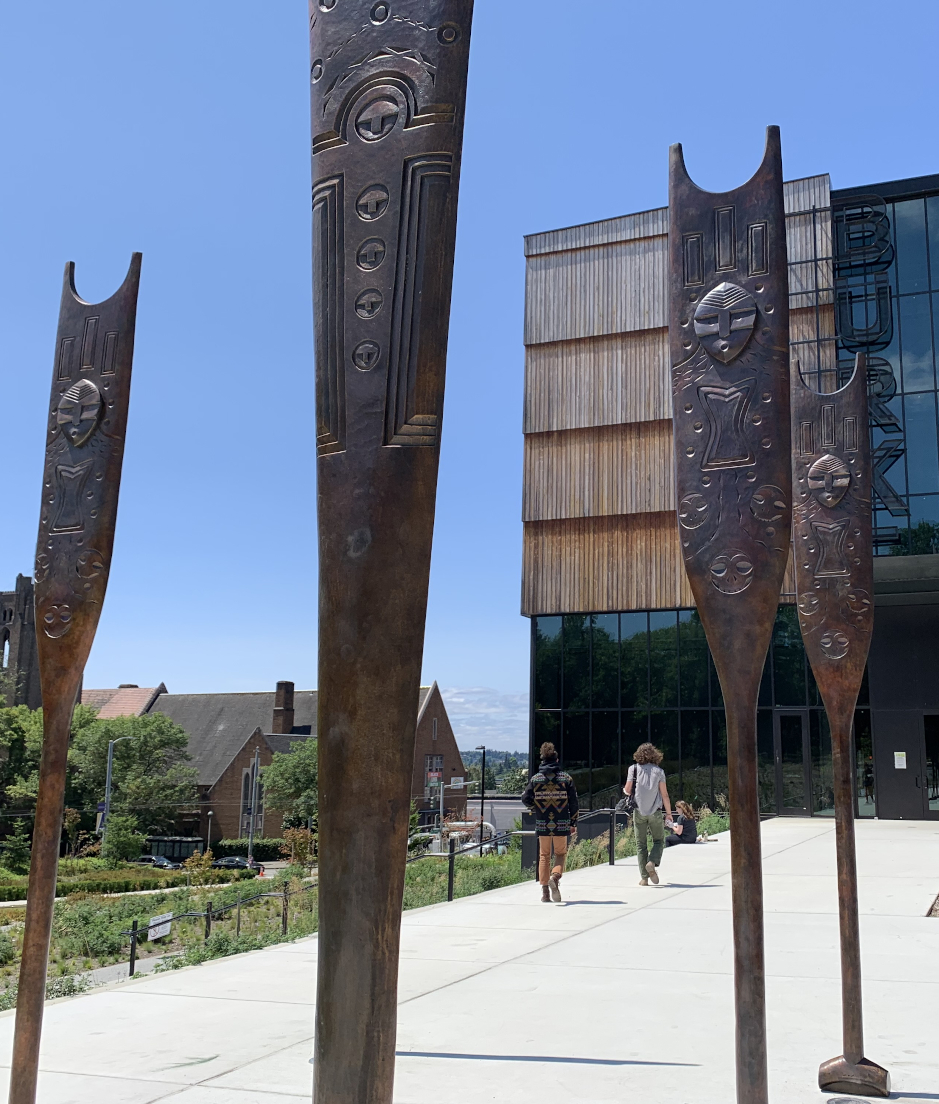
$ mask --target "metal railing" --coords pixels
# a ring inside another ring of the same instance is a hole
[[[212,921],[235,909],[236,915],[236,939],[240,936],[242,906],[263,898],[282,898],[282,934],[286,937],[288,930],[289,899],[293,896],[298,896],[316,889],[319,883],[315,881],[293,892],[285,885],[283,891],[267,891],[243,898],[239,896],[234,902],[214,908],[212,900],[208,901],[205,910],[191,911],[173,915],[161,922],[171,924],[176,921],[191,918],[205,918],[205,941],[211,937]],[[130,937],[129,977],[135,975],[138,942],[142,934],[138,920],[134,920],[130,929],[118,933]],[[149,932],[149,924],[145,930]]]
[[[512,836],[518,836],[531,834],[526,832],[508,831],[473,844],[457,849],[455,837],[450,836],[448,852],[430,852],[407,859],[407,865],[428,859],[441,859],[446,858],[448,862],[448,877],[447,902],[453,902],[454,895],[455,860],[457,856],[478,851],[483,856],[483,849],[510,840]]]

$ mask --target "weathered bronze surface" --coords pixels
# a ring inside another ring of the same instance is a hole
[[[314,1095],[319,1104],[390,1104],[393,1086],[399,940],[415,734],[437,479],[472,0],[312,0],[310,7],[312,105],[314,302],[318,433],[320,904]]]
[[[129,399],[141,254],[134,252],[125,282],[111,298],[94,305],[80,300],[74,287],[74,263],[66,264],[53,370],[35,571],[35,613],[42,694],[44,732],[17,1003],[9,1104],[34,1104],[48,957],[62,821],[66,763],[72,712],[99,619],[107,585],[115,528]]]
[[[868,655],[873,621],[873,582],[870,445],[868,428],[867,367],[865,354],[858,354],[854,373],[849,383],[835,393],[818,393],[806,385],[798,371],[793,371],[791,383],[794,560],[800,626],[807,654],[828,715],[832,744],[841,945],[843,1034],[844,1054],[822,1064],[818,1073],[821,1090],[888,1096],[888,1071],[864,1058],[851,734],[856,703]]]
[[[736,190],[720,194],[701,191],[687,176],[680,145],[671,148],[669,208],[669,327],[679,533],[684,563],[720,680],[726,712],[729,801],[734,829],[731,835],[736,1021],[737,1100],[742,1104],[766,1104],[767,1090],[762,884],[756,749],[756,701],[789,551],[791,515],[788,288],[779,128],[769,127],[763,163],[751,180]]]

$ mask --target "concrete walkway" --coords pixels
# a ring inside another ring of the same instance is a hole
[[[668,850],[659,887],[639,888],[635,859],[565,876],[565,906],[544,906],[531,883],[404,914],[395,1104],[623,1104],[732,1104],[734,1097],[729,847],[726,835],[714,843]],[[316,938],[169,973],[153,975],[47,1005],[39,1099],[44,1104],[149,1104],[292,1104],[309,1099]],[[939,919],[925,916],[939,890],[939,822],[860,822],[858,826],[867,1052],[892,1072],[895,1100],[939,1102]],[[774,820],[764,825],[770,1088],[772,1104],[824,1101],[815,1084],[818,1063],[840,1052],[840,998],[833,826],[829,820]],[[5,1096],[14,1014],[0,1014],[1,1091]]]

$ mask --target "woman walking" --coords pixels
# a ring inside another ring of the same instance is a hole
[[[635,807],[632,818],[637,848],[637,855],[641,876],[640,885],[647,886],[650,880],[657,885],[659,881],[657,870],[664,848],[665,824],[672,826],[671,805],[666,785],[665,774],[659,765],[663,758],[662,752],[651,743],[643,743],[636,750],[633,756],[635,763],[629,769],[624,791],[629,796],[634,795]],[[648,837],[651,833],[653,842],[651,854],[648,849]]]
[[[572,777],[561,769],[557,751],[553,743],[545,742],[540,747],[541,764],[538,771],[532,777],[521,799],[524,805],[534,812],[539,851],[539,882],[542,889],[542,903],[561,902],[559,883],[562,876],[570,837],[576,833],[576,821],[578,813],[578,802],[576,790]],[[553,849],[554,859],[553,869],[551,863]]]

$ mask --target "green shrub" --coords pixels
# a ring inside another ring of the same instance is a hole
[[[5,839],[0,847],[0,856],[5,867],[15,873],[24,873],[29,869],[31,853],[31,842],[26,827],[25,821],[18,819],[13,824],[13,833]]]
[[[255,838],[253,842],[253,857],[261,863],[279,861],[284,858],[280,848],[285,841],[281,838]],[[247,857],[248,851],[248,839],[243,837],[238,839],[222,839],[212,844],[212,850],[216,858],[235,856]]]
[[[119,862],[133,860],[142,854],[146,841],[146,835],[140,832],[136,818],[129,816],[110,815],[108,819],[102,846],[102,859]]]
[[[12,938],[6,933],[0,933],[0,965],[7,965],[13,961],[16,955],[16,946]]]

